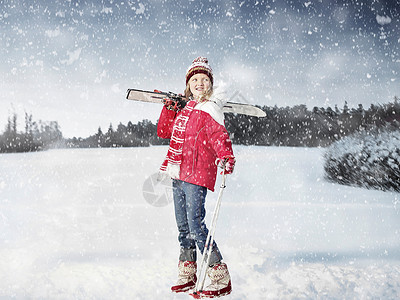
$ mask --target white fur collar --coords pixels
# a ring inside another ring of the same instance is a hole
[[[205,101],[207,102],[202,102],[196,105],[194,109],[197,110],[203,111],[207,113],[218,123],[224,126],[224,115],[222,110],[217,104],[217,103],[210,101]]]

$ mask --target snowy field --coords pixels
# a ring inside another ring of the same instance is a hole
[[[142,191],[144,180],[156,172],[166,153],[167,147],[150,148],[57,150],[36,153],[0,155],[0,299],[190,299],[187,294],[170,294],[170,287],[176,280],[179,249],[172,204],[158,208],[145,201]],[[323,149],[244,147],[235,146],[234,150],[238,160],[235,173],[228,177],[216,233],[216,238],[232,275],[233,293],[225,299],[400,299],[400,194],[342,186],[328,182],[323,177]],[[207,222],[211,219],[217,193],[208,193]]]

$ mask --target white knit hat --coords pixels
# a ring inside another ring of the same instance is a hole
[[[187,84],[191,77],[196,74],[201,73],[205,74],[210,78],[211,82],[212,85],[213,83],[213,72],[209,64],[208,63],[208,59],[205,57],[199,57],[195,59],[194,59],[191,66],[188,69],[186,75],[186,84]]]

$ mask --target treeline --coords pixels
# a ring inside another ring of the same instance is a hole
[[[115,130],[111,123],[107,131],[105,134],[99,126],[97,133],[87,138],[77,138],[75,137],[66,141],[67,147],[74,148],[88,148],[111,147],[144,147],[152,145],[163,145],[168,144],[168,141],[157,137],[157,125],[148,120],[143,120],[135,124],[131,122],[124,126],[121,122]]]
[[[266,107],[261,108],[268,114],[265,118],[248,117],[248,116],[230,114],[226,115],[226,126],[229,133],[234,144],[276,146],[292,146],[315,147],[320,146],[325,147],[338,140],[355,132],[365,129],[380,127],[395,120],[400,121],[400,105],[399,100],[396,96],[393,102],[382,105],[376,105],[372,104],[367,110],[361,104],[356,108],[348,109],[347,101],[342,109],[335,107],[322,108],[314,107],[311,111],[304,105],[299,105],[292,107],[279,108],[279,107]]]
[[[33,121],[32,115],[25,113],[25,126],[24,131],[20,132],[17,131],[17,122],[18,118],[15,112],[8,120],[7,124],[4,131],[0,136],[0,153],[23,152],[27,152],[43,150],[51,148],[64,147],[65,145],[61,130],[57,122],[55,121],[46,122],[42,121]]]
[[[396,96],[393,102],[382,105],[372,105],[366,110],[361,104],[356,108],[349,108],[346,101],[344,107],[340,109],[336,106],[332,109],[331,107],[323,108],[315,107],[310,111],[305,104],[291,107],[261,107],[268,115],[264,118],[251,117],[237,114],[225,114],[226,127],[234,144],[251,145],[278,146],[325,147],[342,138],[360,130],[382,126],[395,120],[400,121],[400,105],[399,100]],[[158,138],[156,132],[157,125],[147,120],[134,124],[130,122],[126,125],[120,123],[115,130],[111,124],[106,134],[99,128],[97,133],[85,139],[79,138],[73,138],[66,143],[70,147],[131,147],[155,145],[167,145],[168,141]]]
[[[317,106],[310,110],[305,105],[298,105],[291,107],[261,107],[268,115],[264,118],[259,118],[233,114],[225,114],[226,126],[234,144],[251,145],[280,146],[325,147],[342,138],[360,130],[382,126],[395,120],[400,121],[400,105],[399,100],[396,96],[393,102],[381,105],[372,105],[366,110],[361,104],[356,108],[349,108],[346,102],[343,108],[333,107],[322,108]],[[12,152],[35,151],[57,147],[81,148],[116,147],[140,147],[152,145],[167,145],[168,141],[157,137],[157,125],[148,120],[144,120],[135,124],[129,122],[125,125],[121,123],[115,129],[111,123],[106,133],[99,127],[97,133],[85,138],[64,139],[57,122],[34,122],[31,115],[25,114],[25,130],[17,133],[17,117],[15,113],[8,121],[5,131],[0,137],[0,152]]]
[[[225,114],[226,127],[234,144],[247,145],[280,146],[311,147],[325,147],[342,138],[363,129],[379,127],[394,120],[400,121],[400,105],[399,100],[396,96],[393,102],[382,105],[372,105],[366,110],[361,104],[356,108],[349,108],[346,101],[342,109],[336,107],[332,108],[315,107],[310,111],[306,105],[298,105],[291,107],[261,107],[268,115],[264,118],[259,118],[236,114]],[[126,126],[120,123],[115,130],[111,124],[106,134],[99,128],[97,133],[85,139],[79,138],[70,139],[66,144],[70,147],[133,147],[155,145],[165,145],[169,142],[157,137],[157,125],[147,120],[134,124],[130,121]]]

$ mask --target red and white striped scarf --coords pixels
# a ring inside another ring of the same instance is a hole
[[[173,127],[172,136],[170,142],[169,148],[165,159],[160,169],[163,172],[167,172],[172,178],[179,179],[180,166],[182,161],[182,150],[185,137],[186,126],[190,116],[194,108],[198,102],[195,100],[190,100],[175,121]]]

